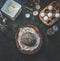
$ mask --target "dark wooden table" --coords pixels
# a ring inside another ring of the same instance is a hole
[[[0,31],[0,61],[60,61],[60,21],[57,22],[53,25],[57,25],[59,29],[58,33],[57,31],[53,36],[47,36],[46,32],[49,27],[43,24],[37,15],[35,18],[32,14],[32,12],[30,12],[25,9],[25,5],[23,4],[22,4],[23,8],[23,10],[21,14],[22,15],[18,15],[20,16],[15,20],[17,21],[12,21],[8,19],[7,23],[6,23],[8,26],[9,27],[8,32],[4,32]],[[43,37],[43,45],[39,53],[37,54],[28,56],[26,55],[21,54],[21,52],[17,49],[15,39],[15,35],[17,31],[18,28],[24,25],[29,25],[27,24],[31,25],[29,24],[37,26],[41,32]],[[41,10],[51,2],[55,0],[41,0]],[[24,13],[27,13],[28,11],[31,15],[31,18],[30,19],[26,19],[24,15],[26,14]],[[1,8],[5,1],[6,0],[0,0],[0,8]],[[23,3],[25,3],[21,0],[21,2],[19,0],[15,0],[20,3],[22,2]]]

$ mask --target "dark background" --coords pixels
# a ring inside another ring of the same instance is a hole
[[[9,18],[6,24],[8,25],[8,32],[2,32],[0,29],[0,61],[60,61],[60,21],[57,22],[53,25],[57,25],[59,29],[58,32],[57,32],[52,36],[47,36],[46,32],[49,27],[43,24],[38,17],[39,16],[35,17],[32,15],[32,12],[30,12],[25,9],[25,5],[24,4],[25,0],[19,0],[21,1],[17,0],[16,0],[17,2],[22,4],[23,8],[23,10],[21,14],[22,15],[18,15],[20,16],[15,20],[17,21],[10,21]],[[34,25],[38,27],[42,34],[43,40],[43,44],[41,49],[38,54],[28,56],[26,55],[21,54],[21,53],[17,48],[16,46],[15,35],[18,28],[24,25],[28,25],[29,24]],[[41,1],[41,10],[51,2],[55,0],[42,0]],[[26,19],[24,15],[26,14],[24,13],[27,13],[28,11],[31,15],[31,18],[30,19]],[[0,8],[1,8],[3,4],[4,4],[6,0],[0,0]],[[59,0],[56,0],[57,1]]]

